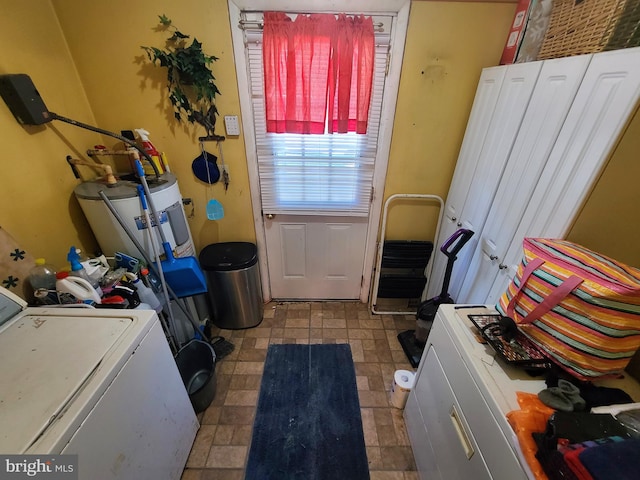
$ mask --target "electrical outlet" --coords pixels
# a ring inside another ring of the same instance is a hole
[[[236,136],[240,135],[240,128],[238,119],[238,115],[224,115],[224,119],[226,134],[228,136]]]

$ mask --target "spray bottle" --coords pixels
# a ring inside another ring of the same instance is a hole
[[[80,260],[79,250],[77,250],[75,246],[72,246],[69,251],[67,258],[70,264],[71,268],[70,275],[82,278],[88,282],[96,291],[99,296],[102,296],[103,293],[98,282],[92,279],[88,274],[86,270],[82,264]]]
[[[156,295],[151,288],[146,285],[139,277],[135,277],[137,278],[132,282],[137,291],[138,294],[141,301],[142,302],[148,305],[159,314],[162,310],[162,306],[159,300]]]
[[[152,159],[160,174],[164,173],[165,169],[162,163],[161,156],[158,151],[149,139],[149,132],[141,128],[135,130],[139,137],[140,137],[140,141],[144,150]],[[151,171],[147,173],[147,166],[145,166],[145,174],[154,174],[153,170],[150,166],[148,167]]]

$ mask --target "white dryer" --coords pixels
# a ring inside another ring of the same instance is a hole
[[[0,294],[0,451],[4,454],[77,454],[79,479],[180,479],[199,425],[156,314],[150,310],[135,310],[26,307],[24,301],[2,288]]]

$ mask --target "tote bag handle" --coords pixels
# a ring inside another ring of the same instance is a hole
[[[530,312],[521,320],[517,323],[522,324],[531,323],[547,313],[557,305],[585,280],[575,275],[573,275],[565,280],[559,285],[547,296]],[[519,287],[511,299],[507,307],[506,312],[509,317],[514,318],[515,308],[518,298],[522,292],[527,281],[534,271],[545,263],[543,259],[539,258],[534,258],[526,266],[523,272]]]

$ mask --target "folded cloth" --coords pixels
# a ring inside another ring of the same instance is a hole
[[[559,386],[561,381],[566,381],[576,386],[580,390],[580,395],[585,402],[585,410],[590,410],[595,407],[605,406],[617,404],[625,404],[632,403],[633,400],[624,390],[617,388],[597,386],[590,382],[586,381],[582,381],[560,370],[556,367],[553,367],[547,372],[545,381],[546,385],[550,388]]]
[[[538,397],[542,403],[551,408],[565,412],[573,412],[573,404],[563,393],[559,387],[550,387],[539,392]]]
[[[560,450],[552,450],[543,455],[539,453],[538,459],[544,470],[544,471],[550,480],[594,480],[590,478],[577,475],[569,466]]]
[[[586,468],[582,464],[578,458],[578,455],[587,448],[583,445],[579,445],[574,448],[567,448],[563,451],[561,450],[563,457],[565,462],[577,479],[582,480],[594,480]]]
[[[543,455],[548,452],[557,450],[558,444],[570,444],[614,436],[619,436],[625,438],[631,438],[630,431],[610,414],[594,414],[583,412],[568,412],[556,411],[549,419],[544,433],[531,433],[538,447],[538,454]]]
[[[580,387],[580,396],[585,399],[587,409],[601,406],[617,404],[624,404],[633,403],[633,399],[624,391],[622,389],[616,388],[597,386],[591,384],[587,384]]]
[[[639,478],[638,467],[638,452],[640,452],[640,439],[634,438],[596,446],[586,449],[579,453],[578,457],[580,461],[586,468],[592,476],[594,480],[636,480]]]
[[[626,440],[619,435],[595,440],[591,440],[580,443],[572,444],[564,446],[558,446],[558,450],[554,454],[562,455],[564,462],[564,467],[568,468],[571,472],[568,476],[565,469],[560,465],[559,470],[566,479],[576,478],[578,480],[594,480],[591,474],[582,463],[579,458],[579,454],[586,449],[613,442],[620,442]]]
[[[538,397],[544,404],[554,409],[566,412],[579,411],[583,411],[586,406],[585,400],[581,397],[579,388],[575,385],[564,379],[559,379],[557,387],[550,387],[539,392]]]

